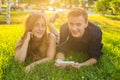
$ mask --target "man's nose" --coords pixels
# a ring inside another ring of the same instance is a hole
[[[72,30],[77,30],[77,26],[75,25],[74,24]]]

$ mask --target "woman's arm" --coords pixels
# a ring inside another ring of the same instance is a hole
[[[48,21],[48,25],[50,32],[54,34],[54,35],[58,37],[59,35],[58,31],[57,30],[53,24]]]
[[[22,45],[22,43],[21,42],[22,46],[21,46],[17,48],[16,47],[15,56],[15,60],[16,60],[21,63],[24,62],[27,54],[27,51],[30,38],[30,31],[27,35],[27,37]]]
[[[51,31],[54,35],[55,33],[55,36],[59,36],[59,34],[57,30],[53,24],[59,16],[59,13],[55,13],[48,21],[48,26],[50,30],[50,33]]]
[[[54,34],[51,34],[50,36],[50,40],[48,49],[47,53],[47,57],[44,58],[40,60],[36,61],[32,63],[26,67],[25,72],[28,73],[34,66],[43,62],[49,61],[53,59],[55,54],[56,48],[56,40]]]
[[[56,13],[49,19],[43,10],[41,13],[45,18],[46,20],[46,22],[51,33],[52,33],[56,36],[57,36],[58,38],[59,34],[57,30],[53,24],[59,16],[59,15],[60,14]]]

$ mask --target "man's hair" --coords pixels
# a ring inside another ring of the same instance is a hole
[[[68,13],[68,17],[73,16],[78,17],[79,16],[83,16],[83,19],[84,17],[86,22],[88,19],[88,15],[86,11],[87,10],[85,10],[81,8],[75,8],[71,9],[72,10]]]

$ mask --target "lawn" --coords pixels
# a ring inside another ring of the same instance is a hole
[[[15,11],[10,13],[13,15],[11,17],[12,25],[2,24],[5,23],[5,17],[4,15],[0,16],[1,17],[0,22],[1,23],[0,26],[0,80],[120,80],[120,25],[120,17],[118,16],[107,16],[93,15],[89,15],[89,20],[99,26],[102,30],[103,34],[103,38],[102,43],[103,41],[104,46],[102,50],[104,53],[104,54],[98,62],[97,64],[87,67],[82,67],[79,69],[71,69],[67,68],[59,69],[54,66],[54,61],[49,62],[41,64],[35,67],[30,73],[26,74],[24,71],[25,67],[29,62],[27,63],[19,64],[16,62],[15,62],[13,58],[14,54],[15,45],[18,40],[22,35],[24,31],[24,28],[22,23],[24,20],[24,19],[28,13],[18,12]],[[65,21],[66,23],[66,13],[65,15],[61,14],[59,19],[55,22],[55,25],[59,31],[60,24],[61,26]],[[50,13],[46,13],[50,16],[52,14]]]

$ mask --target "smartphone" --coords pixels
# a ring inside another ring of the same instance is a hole
[[[56,63],[61,64],[74,64],[76,62],[72,61],[59,61]]]

